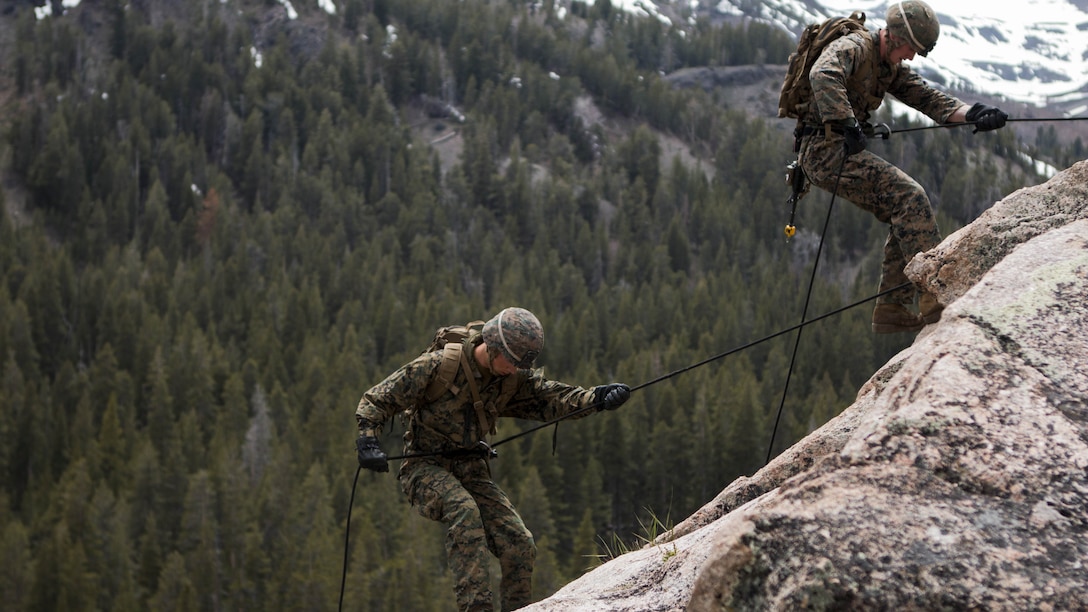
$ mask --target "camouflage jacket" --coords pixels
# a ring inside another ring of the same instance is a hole
[[[399,413],[407,412],[408,420],[404,449],[405,454],[476,448],[479,441],[484,441],[487,431],[482,431],[463,369],[459,367],[452,385],[461,391],[456,394],[448,390],[432,403],[425,402],[425,392],[442,360],[442,350],[424,354],[403,366],[364,394],[355,412],[360,432],[370,428],[380,431],[385,422]],[[511,376],[517,376],[516,392],[504,406],[496,405],[505,377],[495,376],[480,367],[471,356],[471,352],[482,340],[478,332],[466,340],[464,349],[482,401],[486,406],[487,417],[492,425],[498,417],[511,417],[537,421],[548,421],[567,415],[592,403],[593,391],[546,379],[539,369],[521,370]],[[590,416],[591,410],[572,418]]]
[[[804,122],[813,125],[855,117],[861,122],[868,121],[870,114],[880,106],[886,93],[890,93],[905,104],[923,113],[938,123],[943,123],[962,104],[959,100],[932,87],[905,65],[891,65],[880,59],[878,33],[866,32],[855,32],[831,42],[816,61],[809,74],[813,95],[815,111]],[[857,68],[865,62],[872,63],[873,69],[859,72]]]

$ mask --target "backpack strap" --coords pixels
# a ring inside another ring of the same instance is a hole
[[[462,392],[465,386],[469,390],[481,432],[493,435],[497,433],[496,424],[498,413],[514,396],[518,388],[518,375],[508,375],[503,380],[499,395],[490,406],[483,402],[469,363],[469,359],[462,342],[448,342],[443,349],[442,359],[434,376],[425,391],[425,399],[428,403],[436,400],[448,390],[456,396]],[[463,387],[454,383],[458,369],[463,369],[466,375],[466,381]]]
[[[428,385],[425,392],[425,398],[428,403],[436,400],[449,389],[455,396],[462,390],[454,382],[458,368],[461,364],[464,346],[461,342],[448,342],[443,349],[442,360],[439,365],[436,374]],[[469,381],[473,377],[469,376]]]
[[[488,410],[480,396],[479,390],[469,364],[468,358],[462,342],[448,342],[443,349],[442,359],[434,376],[425,391],[425,399],[428,403],[436,400],[448,390],[456,396],[464,389],[454,383],[459,368],[464,370],[466,377],[465,385],[469,389],[472,399],[473,406],[481,432],[495,434],[496,430],[494,422],[488,418]],[[499,400],[505,403],[508,383],[504,380],[502,394]],[[513,395],[512,390],[509,395]]]
[[[494,422],[489,422],[485,406],[480,396],[478,387],[471,371],[467,356],[463,350],[460,353],[461,364],[466,374],[466,383],[470,391],[472,397],[473,405],[478,421],[480,429],[486,436],[489,432],[493,436],[496,432],[496,428]]]

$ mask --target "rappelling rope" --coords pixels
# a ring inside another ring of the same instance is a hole
[[[338,610],[342,610],[346,579],[346,574],[348,561],[351,513],[354,504],[354,500],[358,477],[363,466],[359,465],[356,470],[351,491],[345,529],[345,534],[344,555],[342,569],[342,576],[339,597]]]
[[[977,120],[969,122],[959,122],[938,124],[916,127],[892,129],[887,133],[894,134],[936,129],[950,129],[978,124]],[[1061,122],[1088,121],[1088,117],[1062,117],[1060,118],[1007,118],[1006,123],[1017,122]]]
[[[768,447],[765,465],[770,462],[773,447],[778,427],[783,411],[795,362],[816,276],[817,268],[830,221],[834,203],[836,198],[847,156],[844,150],[836,178],[818,247],[815,257],[801,317],[801,323],[798,328],[779,408],[777,413]]]

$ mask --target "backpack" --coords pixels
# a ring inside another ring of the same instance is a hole
[[[452,325],[437,329],[431,343],[420,355],[442,350],[442,360],[434,376],[426,388],[424,396],[427,403],[433,402],[448,391],[457,396],[467,387],[470,392],[481,430],[495,435],[496,431],[497,410],[505,405],[513,396],[517,389],[517,376],[507,376],[503,379],[499,397],[490,407],[484,405],[480,398],[474,377],[469,369],[469,354],[465,350],[465,340],[483,328],[484,321],[474,321],[464,325]],[[453,383],[460,367],[466,371],[466,384],[461,388]],[[417,405],[410,412],[418,410]]]
[[[796,51],[789,56],[787,72],[780,93],[778,116],[801,119],[806,115],[813,96],[809,76],[812,66],[829,43],[845,35],[859,31],[866,31],[864,13],[855,10],[849,17],[835,17],[818,24],[809,24],[801,34]],[[867,63],[858,70],[869,70]]]

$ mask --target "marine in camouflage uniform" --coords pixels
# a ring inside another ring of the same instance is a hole
[[[627,385],[613,383],[588,389],[549,380],[530,366],[543,345],[543,333],[537,318],[525,309],[507,308],[495,316],[479,331],[467,336],[462,349],[466,357],[449,386],[436,400],[427,401],[427,391],[442,364],[443,350],[427,353],[409,362],[364,394],[355,412],[360,434],[358,445],[360,466],[379,471],[388,470],[376,437],[385,421],[400,413],[408,413],[408,426],[404,438],[404,455],[426,455],[404,459],[398,475],[407,498],[422,516],[445,523],[448,564],[454,577],[458,608],[466,611],[493,610],[488,552],[498,558],[501,569],[501,610],[514,610],[531,602],[531,580],[536,550],[534,539],[505,493],[491,480],[485,436],[494,432],[495,421],[502,416],[546,422],[592,407],[570,418],[582,418],[602,409],[615,409],[630,396]],[[472,375],[483,410],[477,410],[468,377]]]
[[[891,227],[884,248],[880,285],[881,292],[909,282],[903,270],[913,255],[937,246],[941,237],[925,190],[905,172],[865,149],[861,130],[888,93],[939,123],[976,121],[976,132],[1003,127],[1007,115],[995,108],[980,104],[969,107],[954,97],[933,88],[901,62],[918,54],[926,56],[936,42],[939,25],[931,8],[919,0],[890,3],[887,14],[887,30],[854,32],[830,42],[808,73],[814,98],[807,116],[803,117],[798,150],[802,169],[812,183],[849,200]],[[874,332],[914,331],[939,318],[942,307],[930,293],[922,296],[920,317],[906,308],[915,300],[916,290],[911,286],[879,297],[873,320]],[[849,136],[852,129],[861,150],[850,151]]]

